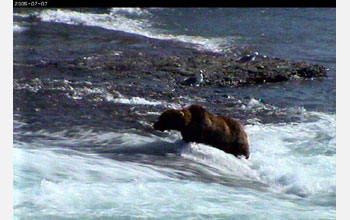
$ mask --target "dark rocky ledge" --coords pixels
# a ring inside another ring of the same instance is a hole
[[[37,64],[29,64],[25,68],[18,66],[26,64],[14,64],[14,69],[21,67],[22,71],[15,71],[29,74],[38,73],[38,68],[43,67],[46,73],[50,72],[57,73],[74,77],[85,76],[94,77],[107,80],[120,79],[131,79],[140,78],[163,83],[170,85],[187,86],[183,83],[185,78],[192,76],[201,69],[204,73],[204,82],[199,86],[206,87],[216,86],[225,87],[234,87],[258,84],[270,82],[279,82],[291,80],[327,77],[326,70],[324,66],[302,62],[293,62],[288,60],[272,57],[258,56],[256,60],[244,63],[237,62],[239,52],[227,54],[217,53],[206,51],[198,51],[178,42],[168,41],[156,41],[149,39],[140,42],[134,39],[131,47],[125,48],[112,45],[107,49],[75,59],[71,59],[63,61],[42,61]],[[31,67],[35,67],[36,71],[30,71]],[[137,45],[142,42],[141,46]]]

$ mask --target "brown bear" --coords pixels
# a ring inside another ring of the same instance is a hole
[[[167,130],[175,130],[180,131],[185,142],[194,142],[207,144],[239,157],[237,156],[244,156],[248,159],[250,154],[249,149],[248,138],[243,126],[235,119],[227,116],[216,116],[212,114],[200,105],[191,105],[190,107],[179,110],[171,109],[166,111],[161,114],[158,121],[154,125],[154,129],[162,131]]]

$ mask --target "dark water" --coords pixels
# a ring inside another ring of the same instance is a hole
[[[14,135],[15,161],[15,218],[22,219],[48,218],[53,219],[136,219],[141,218],[162,219],[166,216],[175,219],[193,218],[228,219],[268,219],[272,216],[278,219],[335,219],[335,82],[336,76],[335,33],[335,9],[283,8],[238,8],[169,8],[127,9],[116,8],[112,9],[14,9]],[[237,53],[250,49],[265,55],[320,64],[329,69],[327,78],[274,83],[238,88],[213,88],[195,87],[180,91],[178,85],[169,85],[151,75],[141,78],[136,75],[115,75],[99,66],[89,69],[82,67],[79,60],[102,63],[105,57],[113,55],[118,63],[141,52],[165,57],[176,53],[197,54],[193,51],[211,51],[221,53]],[[164,109],[183,107],[193,103],[202,104],[213,112],[238,117],[246,126],[252,148],[251,161],[240,160],[208,146],[182,143],[178,133],[160,133],[152,129],[152,124]],[[265,204],[268,199],[273,206]]]

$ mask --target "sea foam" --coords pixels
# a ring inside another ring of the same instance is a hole
[[[19,24],[14,22],[13,27],[13,32],[21,32],[27,29],[27,28],[24,27]]]
[[[333,218],[335,213],[327,207],[335,205],[332,198],[335,194],[335,116],[315,112],[322,118],[315,122],[292,124],[260,124],[246,126],[251,146],[251,156],[249,160],[239,159],[222,151],[206,145],[194,143],[186,144],[179,140],[181,136],[175,132],[169,137],[144,136],[131,133],[96,132],[82,128],[73,135],[67,136],[66,131],[49,132],[44,130],[38,131],[21,132],[15,131],[14,154],[14,197],[15,219],[29,218],[67,218],[78,219],[85,218],[87,213],[93,219],[104,219],[119,216],[131,218],[145,217],[163,219],[166,213],[176,218],[188,218],[195,212],[197,217],[210,218],[220,217],[242,219],[246,216],[267,217],[271,215],[291,219],[306,219]],[[124,161],[99,155],[95,151],[87,152],[82,149],[88,146],[106,149],[115,154],[134,155],[134,161]],[[294,198],[310,198],[310,203],[327,204],[323,211],[311,209],[309,205],[303,209],[302,201]],[[222,177],[232,177],[231,181],[241,180],[240,187],[225,186],[214,181]],[[180,156],[183,161],[176,159],[180,166],[173,170],[170,165],[174,162],[175,156],[166,156],[167,153]],[[137,158],[145,158],[145,155],[156,156],[151,163],[137,162]],[[156,158],[168,158],[167,166],[151,165],[158,162]],[[259,182],[265,185],[262,190],[251,186],[250,181]],[[26,124],[15,119],[15,130]],[[23,136],[32,137],[32,141],[27,143],[21,141]],[[161,155],[155,149],[161,149]]]
[[[227,37],[223,38],[219,37],[211,37],[207,38],[199,36],[192,36],[188,35],[167,33],[166,31],[154,27],[153,23],[156,22],[150,20],[147,15],[151,15],[147,9],[133,8],[112,8],[109,14],[102,14],[84,13],[75,11],[58,9],[56,10],[43,10],[38,16],[42,21],[51,22],[64,23],[74,25],[81,25],[101,27],[105,29],[123,31],[129,33],[136,34],[155,39],[169,40],[182,41],[180,42],[190,43],[190,46],[198,49],[209,50],[217,52],[225,51],[227,47],[233,47],[236,37]],[[137,18],[131,18],[126,15],[137,15]]]

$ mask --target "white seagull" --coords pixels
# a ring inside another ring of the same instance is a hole
[[[190,85],[199,86],[203,81],[203,71],[201,70],[199,70],[199,72],[195,74],[195,76],[190,77],[185,80],[184,82],[186,85]]]

